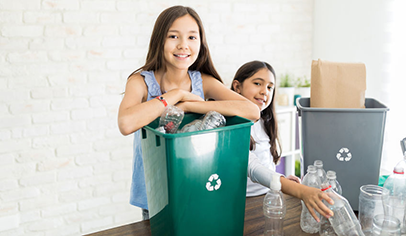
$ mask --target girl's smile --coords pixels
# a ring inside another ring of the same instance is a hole
[[[175,57],[184,58],[188,57],[191,55],[189,54],[174,54]]]

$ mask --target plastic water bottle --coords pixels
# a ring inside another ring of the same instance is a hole
[[[209,111],[204,117],[202,121],[202,123],[200,127],[200,130],[205,130],[212,129],[225,126],[226,125],[226,121],[225,117],[221,114],[215,111]]]
[[[326,173],[324,169],[323,168],[323,162],[320,160],[315,160],[314,162],[314,166],[315,166],[317,170],[317,174],[319,177],[321,181],[321,183],[324,183],[326,180]]]
[[[328,170],[326,176],[326,182],[323,184],[331,187],[336,193],[342,195],[342,189],[340,185],[336,179],[336,172],[331,170]],[[323,216],[321,216],[320,223],[319,235],[322,236],[337,236],[329,220]]]
[[[181,109],[177,107],[172,105],[168,105],[161,115],[159,125],[164,127],[166,133],[172,133],[170,134],[176,133],[177,130],[183,119],[184,115],[184,111]]]
[[[396,165],[394,169],[393,174],[390,175],[385,182],[383,187],[389,190],[389,197],[384,200],[384,209],[385,215],[395,216],[400,220],[401,224],[401,232],[402,234],[406,233],[404,218],[406,207],[406,176],[404,175],[404,171],[403,166]]]
[[[343,197],[337,193],[332,189],[330,185],[324,184],[322,186],[322,191],[328,194],[328,195],[334,202],[333,206],[326,202],[325,201],[326,206],[327,206],[333,211],[334,215],[329,218],[329,220],[335,232],[339,236],[365,236],[362,230],[359,222],[348,201]]]
[[[265,218],[265,227],[264,236],[283,236],[283,223],[286,212],[286,207],[281,189],[280,176],[278,175],[273,175],[271,179],[270,188],[264,199],[263,206],[263,210]]]
[[[302,209],[300,222],[300,226],[303,231],[310,234],[317,233],[319,230],[319,224],[313,217],[308,210],[306,206],[303,201],[301,201],[302,205]],[[315,166],[311,165],[309,165],[307,169],[307,173],[304,177],[302,183],[303,184],[307,186],[316,188],[320,189],[321,182],[319,177],[317,175],[317,171]],[[318,212],[316,214],[319,216]]]
[[[337,182],[336,172],[331,170],[328,170],[326,176],[326,181],[330,186],[331,184],[332,189],[337,193],[341,195],[342,195],[342,188],[338,181]]]
[[[183,127],[179,132],[180,133],[190,132],[199,131],[202,123],[202,120],[200,119],[196,119],[189,123],[184,126]]]
[[[337,235],[334,230],[329,220],[323,216],[321,216],[320,224],[319,235],[322,236],[337,236]]]

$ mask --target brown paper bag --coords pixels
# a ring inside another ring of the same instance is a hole
[[[365,108],[364,104],[365,102],[366,78],[366,68],[364,63],[342,63],[325,61],[320,59],[316,61],[313,59],[311,70],[311,88],[310,103],[311,107],[328,108]]]

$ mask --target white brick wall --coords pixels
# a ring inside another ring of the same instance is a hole
[[[241,1],[230,0],[212,1],[175,1],[153,0],[145,1],[123,0],[0,0],[0,235],[28,236],[81,235],[141,220],[140,209],[129,205],[129,187],[131,179],[132,147],[132,136],[124,137],[119,133],[116,120],[118,108],[127,77],[132,71],[142,66],[146,56],[149,39],[155,19],[162,10],[173,4],[192,6],[202,17],[214,63],[228,87],[237,68],[245,62],[256,59],[268,61],[274,66],[278,74],[288,71],[299,76],[310,74],[312,39],[313,0],[261,0]]]

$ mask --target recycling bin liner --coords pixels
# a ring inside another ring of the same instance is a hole
[[[367,184],[378,184],[386,118],[386,114],[389,109],[386,106],[374,99],[370,98],[365,98],[365,108],[334,108],[330,109],[326,108],[310,108],[310,98],[298,98],[297,107],[301,129],[301,162],[302,176],[307,166],[313,164],[315,160],[322,160],[325,171],[331,170],[336,171],[338,181],[342,187],[343,196],[349,201],[353,210],[358,211],[358,207],[360,187]]]
[[[159,118],[142,128],[141,140],[150,219],[151,232],[152,236],[173,235],[179,236],[214,235],[229,236],[243,235],[245,207],[247,172],[248,158],[249,154],[250,128],[253,123],[245,118],[235,116],[226,118],[226,126],[216,129],[174,134],[165,134],[155,130],[159,124]],[[186,114],[179,128],[190,122],[201,117],[201,114]]]

